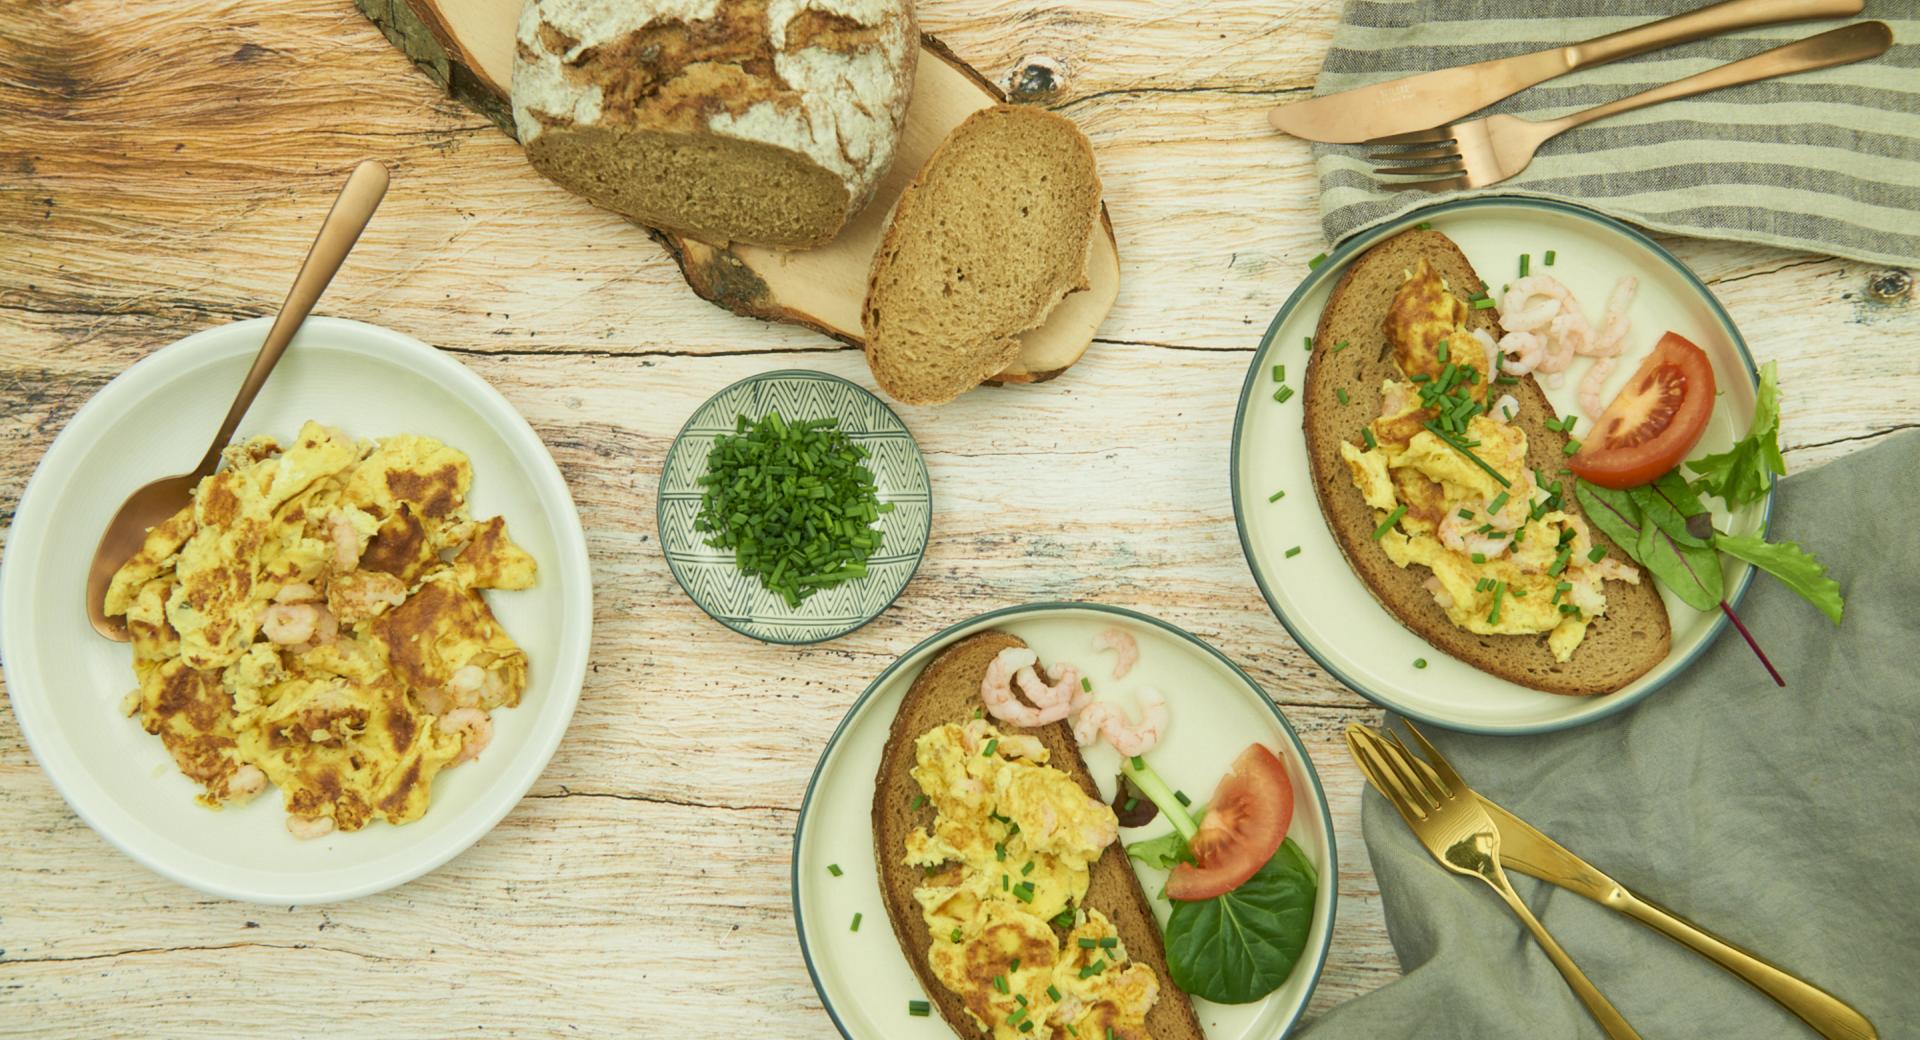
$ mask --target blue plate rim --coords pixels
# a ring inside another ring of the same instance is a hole
[[[1152,625],[1199,647],[1219,661],[1259,696],[1291,739],[1306,772],[1327,840],[1327,864],[1319,873],[1323,887],[1331,880],[1327,928],[1315,957],[1313,973],[1299,1007],[1274,1037],[1279,1040],[1289,1034],[1307,1009],[1324,973],[1332,938],[1338,924],[1339,876],[1337,841],[1326,793],[1307,747],[1278,704],[1240,666],[1215,646],[1174,623],[1132,609],[1099,603],[1049,600],[997,608],[959,621],[926,638],[896,657],[863,691],[851,705],[823,747],[803,795],[791,843],[790,892],[797,939],[810,978],[824,1010],[844,1040],[855,1040],[828,998],[805,936],[800,896],[800,843],[820,776],[831,753],[863,706],[904,664],[926,650],[951,639],[961,631],[986,622],[1024,614],[1036,614],[1061,609],[1092,610]]]
[[[736,380],[705,398],[691,413],[675,435],[663,457],[660,475],[656,485],[656,539],[677,585],[691,602],[711,619],[726,628],[754,640],[772,645],[796,646],[813,645],[842,637],[867,625],[893,605],[911,582],[924,558],[930,540],[933,509],[932,483],[923,454],[911,429],[887,402],[856,382],[832,373],[807,369],[779,369],[759,373]],[[689,587],[679,565],[668,550],[663,528],[666,499],[664,489],[672,461],[692,427],[694,420],[716,399],[740,387],[753,383],[796,378],[839,383],[864,395],[876,403],[899,424],[911,448],[914,462],[927,489],[927,511],[911,570],[893,595],[860,620],[828,634],[810,638],[773,638],[748,630],[714,613]]]
[[[1728,334],[1756,388],[1759,374],[1746,341],[1728,312],[1699,276],[1657,241],[1631,225],[1599,212],[1559,200],[1522,196],[1495,195],[1449,200],[1409,212],[1358,233],[1339,245],[1303,279],[1276,313],[1253,354],[1236,408],[1228,463],[1235,523],[1246,565],[1269,608],[1295,643],[1318,665],[1352,691],[1374,703],[1406,717],[1453,731],[1482,735],[1517,736],[1555,732],[1596,722],[1634,706],[1690,669],[1729,627],[1725,614],[1716,617],[1706,638],[1662,678],[1598,711],[1574,719],[1509,726],[1465,723],[1413,709],[1367,686],[1340,669],[1305,638],[1278,603],[1254,558],[1245,513],[1239,468],[1247,407],[1265,358],[1280,327],[1311,291],[1343,269],[1349,259],[1390,235],[1441,214],[1486,207],[1523,207],[1558,212],[1591,222],[1624,235],[1664,261],[1695,288]],[[1727,602],[1737,609],[1752,585],[1756,570],[1749,565]],[[1779,480],[1774,477],[1762,508],[1759,530],[1762,535],[1769,529]]]

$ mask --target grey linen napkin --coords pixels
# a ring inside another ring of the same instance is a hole
[[[1740,638],[1729,630],[1689,672],[1629,711],[1575,730],[1533,737],[1471,736],[1422,727],[1470,784],[1635,891],[1830,991],[1868,1015],[1887,1039],[1920,1036],[1920,642],[1920,527],[1910,505],[1920,462],[1920,433],[1909,433],[1781,483],[1771,536],[1798,540],[1825,561],[1847,595],[1846,621],[1838,628],[1774,580],[1760,576],[1739,612],[1789,682],[1776,689]],[[1367,792],[1362,825],[1404,978],[1333,1010],[1305,1034],[1311,1040],[1482,1040],[1602,1037],[1601,1032],[1506,906],[1481,882],[1442,871],[1382,798]],[[1647,1038],[1792,1038],[1816,1035],[1752,988],[1649,929],[1576,896],[1513,873],[1515,888],[1605,995]]]
[[[1872,61],[1746,85],[1652,107],[1575,129],[1547,143],[1523,174],[1497,185],[1467,193],[1385,192],[1363,156],[1378,149],[1348,145],[1315,145],[1323,226],[1329,242],[1454,194],[1517,194],[1570,200],[1652,229],[1701,237],[1733,239],[1901,266],[1920,259],[1920,1],[1867,0],[1865,16],[1890,23],[1896,45]],[[1703,6],[1707,0],[1528,0],[1348,0],[1316,86],[1316,94],[1573,43]],[[1527,89],[1488,110],[1549,119],[1613,100],[1845,24],[1829,20],[1741,31],[1582,71]]]

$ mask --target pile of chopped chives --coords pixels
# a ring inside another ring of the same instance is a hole
[[[880,515],[893,511],[893,504],[878,502],[874,477],[862,462],[869,454],[839,429],[837,419],[826,418],[787,423],[776,410],[753,422],[739,415],[734,434],[717,437],[709,454],[707,471],[698,481],[705,491],[694,529],[709,535],[707,546],[734,551],[736,566],[793,607],[820,590],[866,576],[867,560],[882,542],[882,534],[871,526]]]

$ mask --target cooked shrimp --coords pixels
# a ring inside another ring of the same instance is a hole
[[[1431,593],[1437,605],[1444,609],[1450,609],[1454,604],[1454,599],[1437,577],[1429,576],[1422,585]]]
[[[1139,654],[1137,642],[1131,634],[1117,627],[1108,627],[1093,638],[1093,645],[1096,651],[1113,650],[1117,655],[1111,677],[1117,680],[1123,678],[1137,662]]]
[[[1169,721],[1169,714],[1164,696],[1154,688],[1144,686],[1136,694],[1142,713],[1138,723],[1131,720],[1122,709],[1108,702],[1094,703],[1081,712],[1074,724],[1075,740],[1084,746],[1103,736],[1116,751],[1125,756],[1143,755],[1157,745]]]
[[[1394,415],[1404,412],[1417,399],[1412,384],[1398,380],[1389,382],[1384,389],[1381,415]]]
[[[1048,668],[1047,679],[1044,683],[1034,667],[1021,668],[1015,675],[1015,681],[1029,702],[1046,714],[1064,704],[1067,708],[1066,715],[1070,715],[1092,701],[1092,695],[1081,689],[1080,676],[1076,668],[1064,665],[1056,665]]]
[[[1000,734],[995,750],[1007,758],[1023,758],[1031,760],[1041,760],[1047,757],[1045,748],[1038,738],[1028,735]],[[963,726],[962,744],[969,753],[980,753],[987,740],[986,731],[991,724],[983,719],[970,719]]]
[[[1622,560],[1609,556],[1587,566],[1586,571],[1603,579],[1618,580],[1637,585],[1640,581],[1640,573],[1638,569]]]
[[[1479,519],[1478,513],[1473,521],[1462,519],[1456,511],[1447,515],[1441,522],[1438,529],[1439,538],[1444,547],[1457,552],[1469,554],[1480,553],[1490,560],[1505,553],[1511,541],[1503,535],[1497,538],[1492,534],[1482,534],[1476,529],[1488,522]]]
[[[322,597],[317,588],[311,584],[302,582],[285,585],[273,596],[273,602],[281,604],[296,604],[318,602]]]
[[[1516,399],[1510,394],[1505,394],[1495,401],[1490,410],[1490,417],[1497,422],[1506,423],[1519,415],[1519,405]]]
[[[328,602],[347,623],[356,623],[379,615],[388,608],[406,602],[407,585],[396,576],[382,572],[357,570],[350,573],[336,575],[328,586]]]
[[[1637,291],[1637,279],[1632,276],[1623,276],[1617,282],[1609,297],[1600,333],[1594,339],[1590,348],[1580,352],[1598,357],[1614,357],[1622,353],[1629,327],[1626,311],[1631,304]]]
[[[1564,372],[1577,354],[1584,353],[1594,339],[1591,326],[1575,303],[1549,324],[1546,340],[1547,349],[1535,371],[1550,374]]]
[[[289,646],[309,643],[313,640],[320,621],[321,609],[313,603],[279,603],[269,607],[263,617],[261,629],[270,641],[276,644]]]
[[[1498,349],[1507,356],[1501,367],[1505,373],[1517,376],[1525,375],[1533,371],[1545,356],[1547,345],[1545,337],[1530,331],[1509,331],[1498,341]]]
[[[448,765],[456,765],[476,759],[490,742],[493,730],[491,719],[487,713],[472,707],[459,707],[439,718],[436,723],[436,729],[443,733],[459,733],[463,739],[462,751]]]
[[[249,798],[262,792],[267,784],[267,775],[254,764],[246,764],[239,767],[227,782],[227,799]]]
[[[479,703],[481,691],[485,685],[488,675],[485,670],[477,666],[469,664],[456,670],[445,685],[444,689],[452,698],[455,704],[461,707],[473,707]]]
[[[1033,727],[1059,721],[1071,713],[1071,701],[1067,700],[1040,707],[1031,706],[1019,700],[1012,688],[1016,675],[1023,670],[1030,671],[1038,658],[1030,648],[1010,647],[1001,651],[989,665],[981,684],[981,695],[988,712],[996,718],[1020,727]]]
[[[1580,382],[1578,394],[1581,407],[1589,417],[1597,421],[1605,409],[1607,403],[1601,396],[1606,381],[1617,362],[1617,358],[1613,356],[1604,356],[1596,358],[1586,374]]]
[[[1546,275],[1537,275],[1519,279],[1511,284],[1502,298],[1499,307],[1501,327],[1510,332],[1533,332],[1545,328],[1562,312],[1572,295],[1558,280]]]
[[[348,514],[341,510],[334,510],[328,518],[333,548],[333,568],[340,573],[350,572],[356,569],[365,547]]]
[[[334,831],[335,823],[331,816],[310,816],[289,815],[286,819],[286,827],[292,836],[300,840],[310,840],[322,837]]]

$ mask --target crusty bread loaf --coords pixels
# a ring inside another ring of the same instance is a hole
[[[920,787],[911,775],[918,737],[939,725],[969,719],[980,704],[980,684],[989,663],[1004,649],[1026,645],[1016,635],[990,629],[947,647],[922,670],[903,699],[883,751],[872,812],[876,860],[886,909],[896,936],[930,1000],[957,1033],[968,1040],[980,1036],[959,997],[940,983],[927,961],[932,937],[913,894],[925,876],[921,868],[904,864],[906,836],[917,826],[931,826],[936,813],[932,805],[912,808]],[[1158,1040],[1205,1040],[1188,996],[1172,984],[1157,921],[1121,844],[1115,841],[1092,865],[1085,905],[1098,909],[1111,920],[1132,961],[1150,966],[1160,980],[1160,996],[1145,1019],[1149,1033]],[[1050,765],[1072,777],[1091,798],[1100,794],[1065,721],[1034,729],[1021,729],[998,723],[1003,732],[1030,734],[1047,746]]]
[[[1360,578],[1389,612],[1436,648],[1500,678],[1547,692],[1572,695],[1604,694],[1620,689],[1664,660],[1670,646],[1670,620],[1646,571],[1638,586],[1615,580],[1606,583],[1607,610],[1593,622],[1569,662],[1556,662],[1544,635],[1479,635],[1456,626],[1422,585],[1430,572],[1422,566],[1397,567],[1370,537],[1378,521],[1364,500],[1340,454],[1341,442],[1362,443],[1360,430],[1380,414],[1382,381],[1400,376],[1385,331],[1385,315],[1408,273],[1422,257],[1462,298],[1487,291],[1463,253],[1444,233],[1414,229],[1381,242],[1352,262],[1332,292],[1318,324],[1304,389],[1305,435],[1319,503],[1336,541]],[[1529,443],[1528,465],[1551,476],[1565,467],[1567,435],[1543,424],[1557,416],[1533,377],[1528,374],[1504,389],[1517,400]],[[1471,310],[1468,325],[1501,336],[1494,310]],[[1628,558],[1597,528],[1592,541],[1623,561]],[[1581,515],[1567,478],[1563,509]],[[1330,347],[1344,340],[1350,346],[1335,353]],[[1344,387],[1348,400],[1341,404],[1337,392]]]
[[[1101,189],[1090,143],[1069,119],[1035,108],[999,104],[972,114],[949,134],[900,198],[873,261],[862,317],[867,362],[880,386],[902,402],[945,403],[1008,367],[1021,352],[1021,332],[1037,327],[1068,293],[1085,288],[1088,251],[1099,215]]]
[[[511,97],[518,134],[535,169],[598,205],[645,223],[717,244],[734,241],[797,249],[827,242],[869,201],[894,152],[904,121],[919,49],[910,0],[529,0],[518,25]]]

